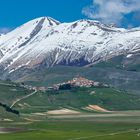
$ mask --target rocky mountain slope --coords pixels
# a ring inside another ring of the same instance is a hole
[[[105,25],[97,21],[87,20],[81,20],[70,23],[61,23],[49,17],[40,17],[42,18],[35,19],[19,27],[7,34],[0,37],[0,65],[1,73],[0,71],[1,78],[5,79],[6,78],[14,73],[19,73],[20,71],[23,75],[23,72],[38,69],[51,67],[55,65],[83,66],[100,62],[101,61],[105,61],[109,59],[120,55],[124,55],[128,59],[136,55],[139,55],[140,49],[140,28],[136,28],[134,29],[128,30],[107,25]],[[17,78],[18,74],[16,74]]]

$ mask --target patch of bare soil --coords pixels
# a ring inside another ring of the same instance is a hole
[[[64,108],[65,109],[56,110],[48,111],[47,114],[54,115],[68,115],[79,114],[81,113],[77,111]]]
[[[97,105],[90,105],[86,107],[85,108],[85,109],[93,111],[104,112],[112,112],[108,110]]]
[[[0,127],[0,134],[5,133],[12,133],[25,131],[25,129],[21,128],[10,128]]]

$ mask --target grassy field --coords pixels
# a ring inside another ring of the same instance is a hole
[[[3,126],[9,127],[24,128],[24,132],[18,132],[6,134],[0,134],[0,139],[3,140],[20,140],[18,139],[25,140],[116,140],[120,139],[127,140],[139,140],[140,136],[140,113],[139,111],[139,116],[135,116],[115,117],[92,117],[88,118],[88,117],[84,118],[80,118],[80,117],[77,119],[74,117],[70,119],[64,119],[63,117],[60,119],[51,119],[51,118],[44,121],[37,122],[33,122],[22,124],[11,123],[9,124],[3,124]],[[134,115],[133,113],[130,115]]]

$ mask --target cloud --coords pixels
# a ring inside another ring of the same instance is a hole
[[[94,19],[99,20],[105,23],[114,23],[119,25],[121,22],[125,17],[125,15],[132,13],[139,12],[140,12],[140,0],[93,0],[93,3],[91,5],[84,8],[83,7],[82,13],[88,17]]]
[[[12,30],[11,28],[7,27],[0,27],[0,33],[5,33],[3,34],[7,33]]]

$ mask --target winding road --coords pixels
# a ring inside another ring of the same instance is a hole
[[[10,107],[11,108],[16,104],[22,100],[27,98],[37,93],[37,90],[35,90],[35,91],[25,96],[15,100]]]

